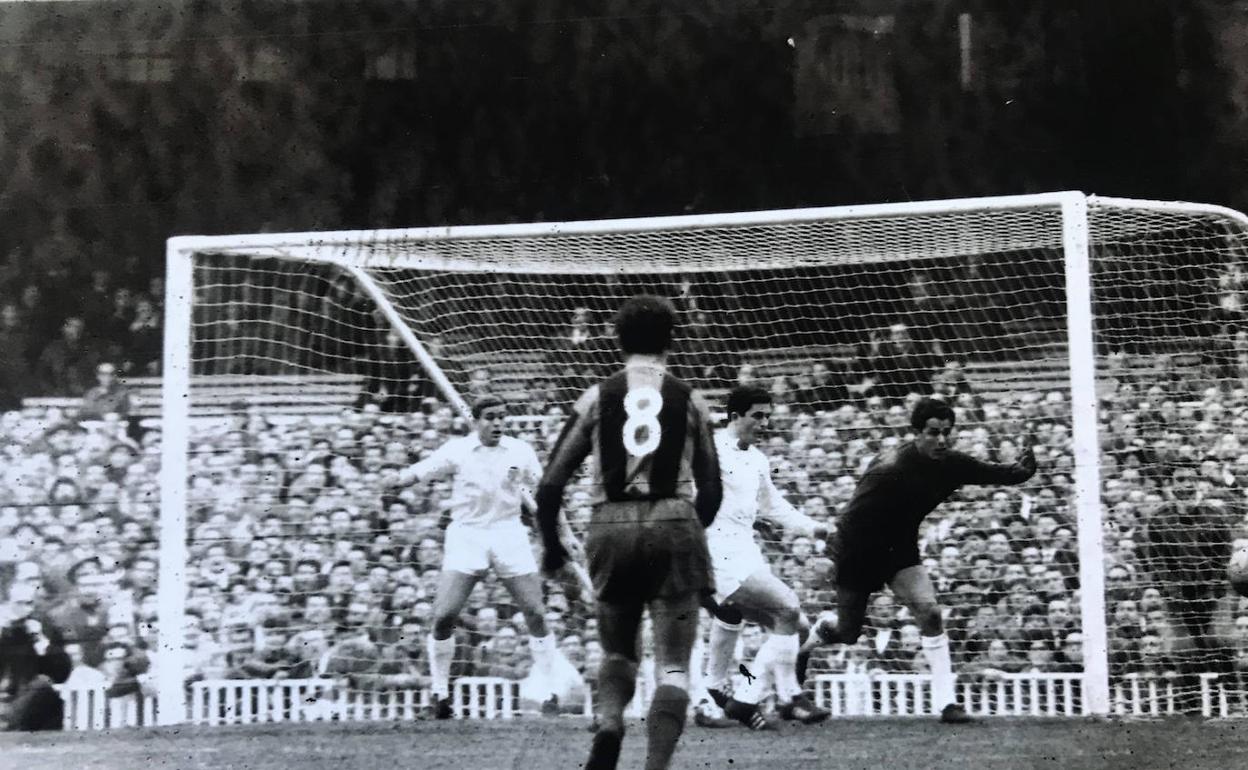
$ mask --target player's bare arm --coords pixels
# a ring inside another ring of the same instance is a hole
[[[565,488],[592,449],[592,428],[590,416],[597,397],[596,386],[581,397],[564,426],[551,454],[535,495],[536,510],[535,517],[543,545],[543,570],[548,574],[558,572],[567,562],[570,553],[560,538],[560,511]]]

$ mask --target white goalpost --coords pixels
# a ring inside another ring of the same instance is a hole
[[[375,648],[401,643],[402,618],[419,614],[444,492],[431,486],[394,498],[384,484],[393,455],[416,453],[462,427],[474,393],[499,392],[514,405],[513,429],[545,452],[558,430],[569,396],[616,361],[606,325],[621,300],[643,290],[674,297],[683,318],[671,366],[716,402],[734,382],[753,379],[772,389],[782,406],[767,450],[793,503],[830,522],[872,454],[905,438],[904,412],[916,393],[938,390],[956,404],[960,449],[1006,462],[1029,432],[1041,442],[1041,476],[1022,489],[962,492],[933,514],[922,543],[957,632],[955,670],[993,664],[974,613],[991,604],[1017,658],[1029,640],[1081,632],[1080,649],[1052,662],[1078,674],[1077,714],[1104,715],[1125,707],[1116,694],[1122,659],[1154,628],[1140,605],[1139,636],[1120,617],[1152,587],[1161,592],[1167,622],[1182,630],[1186,603],[1232,602],[1220,585],[1207,594],[1171,586],[1141,511],[1168,497],[1163,445],[1185,422],[1151,417],[1165,402],[1204,419],[1222,402],[1218,425],[1237,432],[1228,405],[1242,388],[1232,356],[1213,368],[1193,349],[1248,238],[1248,220],[1238,212],[1206,205],[1126,200],[1065,192],[1008,197],[586,222],[173,238],[168,241],[163,383],[157,709],[161,725],[188,720],[186,617],[216,614],[234,582],[267,597],[266,622],[277,633],[307,633],[306,589],[293,580],[297,562],[320,563],[319,592],[338,561],[351,561],[355,583],[346,592]],[[827,571],[792,538],[765,532],[777,571],[799,584],[808,610],[829,603]],[[1040,608],[1066,599],[1078,609],[1070,627],[1028,627]],[[1184,660],[1185,672],[1215,672],[1225,650],[1202,641]],[[1222,395],[1153,388],[1162,363],[1181,385],[1188,371]],[[584,500],[573,491],[567,508],[574,528],[584,521]],[[1171,680],[1181,691],[1217,681],[1194,673]],[[278,387],[298,392],[287,406],[260,397]],[[354,523],[340,531],[321,525],[341,509]],[[1118,565],[1130,569],[1130,587],[1105,582]],[[359,397],[336,401],[323,394],[329,382]],[[245,467],[266,469],[280,481],[261,485]],[[578,620],[570,619],[566,637],[591,641]],[[1186,454],[1223,451],[1217,435]],[[495,633],[481,620],[473,640]]]

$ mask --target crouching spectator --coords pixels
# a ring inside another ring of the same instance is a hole
[[[2,614],[3,627],[0,631],[0,683],[4,683],[0,695],[0,708],[7,729],[25,731],[62,729],[64,721],[64,702],[54,686],[64,682],[70,674],[71,663],[60,642],[59,634],[36,617],[34,611],[36,589],[28,583],[15,583],[10,590],[9,601]]]

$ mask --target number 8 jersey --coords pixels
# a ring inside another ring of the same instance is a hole
[[[571,417],[550,459],[547,475],[569,476],[584,457],[583,449],[594,451],[594,503],[680,498],[695,503],[695,480],[715,479],[704,484],[718,486],[718,472],[707,407],[687,384],[667,373],[662,363],[649,357],[632,356],[623,370],[587,390],[575,403]]]

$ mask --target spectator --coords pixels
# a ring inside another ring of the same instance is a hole
[[[81,309],[84,322],[91,328],[103,329],[112,310],[114,299],[114,292],[111,272],[101,267],[97,267],[91,270],[90,282],[82,299]],[[120,340],[125,337],[119,336],[105,336],[105,339]]]
[[[1058,672],[1077,673],[1083,673],[1083,634],[1073,630],[1062,639],[1060,648],[1055,658],[1055,667]]]
[[[1163,639],[1156,634],[1146,633],[1138,641],[1138,656],[1131,672],[1147,678],[1155,678],[1174,679],[1179,676],[1179,666],[1177,661],[1167,653]]]
[[[835,362],[838,368],[835,372],[825,363],[817,361],[811,364],[806,384],[794,393],[794,403],[812,411],[832,410],[849,400],[849,373],[842,370],[840,361]]]
[[[491,676],[517,680],[522,679],[528,668],[523,659],[523,652],[520,648],[516,629],[511,624],[500,627],[495,637],[484,645],[480,650],[474,673],[480,676]]]
[[[1167,591],[1171,614],[1179,621],[1199,648],[1212,645],[1212,622],[1218,592],[1223,584],[1223,572],[1229,552],[1231,534],[1223,513],[1205,503],[1197,494],[1195,469],[1189,465],[1180,465],[1172,470],[1169,487],[1170,501],[1145,522],[1145,563],[1157,584]]]
[[[910,292],[909,327],[922,331],[918,339],[935,353],[952,352],[952,347],[958,344],[963,336],[954,332],[954,305],[957,298],[947,290],[951,283],[950,276],[934,275],[926,270],[916,270],[911,274],[908,286]]]
[[[9,601],[0,618],[0,681],[5,685],[0,694],[7,729],[25,731],[62,729],[64,720],[64,703],[53,685],[65,682],[71,671],[71,661],[64,651],[59,634],[54,626],[45,624],[35,614],[36,590],[27,583],[17,583],[9,589]]]
[[[561,405],[569,405],[588,383],[597,380],[603,370],[614,358],[613,332],[595,333],[589,308],[581,306],[573,309],[566,328],[557,340],[557,347],[564,365],[558,376],[557,402]]]
[[[30,393],[31,367],[30,352],[32,343],[27,330],[24,326],[17,306],[9,301],[0,305],[0,411],[7,411],[20,407],[21,399]]]
[[[134,314],[129,326],[125,368],[126,373],[136,376],[152,376],[159,375],[162,346],[162,321],[157,304],[146,298],[139,298],[134,304]]]
[[[101,688],[108,686],[108,679],[98,668],[87,665],[83,660],[81,644],[73,643],[64,644],[64,650],[70,662],[71,670],[64,684],[66,688],[80,690]]]
[[[528,391],[528,399],[521,407],[523,414],[536,417],[542,417],[550,414],[552,407],[557,409],[555,388],[551,380],[541,376],[531,382]],[[401,465],[406,466],[406,459]]]
[[[1055,671],[1057,667],[1056,660],[1057,651],[1046,639],[1034,638],[1027,643],[1026,650],[1026,664],[1022,671],[1034,673],[1046,673]]]
[[[425,625],[417,618],[406,618],[402,624],[399,637],[395,642],[382,648],[376,667],[371,671],[352,675],[350,684],[354,688],[366,690],[419,689],[428,686],[426,653],[424,649]]]
[[[288,645],[291,640],[287,620],[281,617],[272,617],[264,621],[257,635],[257,644],[255,652],[228,675],[233,678],[272,679],[276,680],[305,678],[311,675],[312,669],[311,663]]]
[[[51,339],[55,331],[56,320],[51,315],[45,302],[44,293],[37,283],[32,282],[23,286],[18,301],[18,309],[21,327],[25,329],[30,336],[33,344],[39,344],[35,341],[46,341]]]
[[[104,362],[97,365],[96,370],[97,384],[86,391],[79,409],[79,419],[84,420],[102,419],[107,414],[115,414],[124,421],[129,421],[132,407],[132,391],[118,379],[115,364]]]
[[[888,328],[888,338],[872,341],[864,368],[867,380],[867,393],[881,396],[889,403],[903,402],[909,394],[927,395],[930,389],[931,377],[937,362],[936,352],[930,348],[924,349],[912,339],[909,327],[904,323],[895,323]]]
[[[363,390],[363,395],[367,401],[378,404],[384,413],[409,413],[417,411],[422,399],[434,394],[424,381],[422,376],[423,370],[410,348],[403,341],[397,331],[387,325],[382,331],[381,342],[370,347]]]
[[[984,678],[994,678],[1002,675],[1021,672],[1027,667],[1028,661],[1014,655],[1010,649],[1009,645],[1004,639],[996,638],[989,641],[983,651],[965,665],[965,670],[968,676]]]
[[[105,695],[111,699],[118,699],[152,694],[153,683],[150,673],[150,661],[146,654],[129,642],[115,641],[104,645],[100,669],[109,683]]]
[[[64,321],[61,327],[60,336],[49,343],[40,355],[36,367],[36,375],[44,392],[67,395],[84,393],[90,386],[99,356],[84,336],[84,325],[81,318],[72,315]]]
[[[60,630],[66,641],[80,645],[84,662],[90,666],[98,666],[102,660],[102,645],[108,630],[109,605],[103,600],[107,592],[107,578],[100,571],[101,564],[99,558],[89,558],[75,564],[68,572],[67,577],[72,587],[72,594],[50,612],[50,619],[54,626]]]
[[[689,320],[683,330],[687,338],[680,344],[680,354],[673,359],[677,376],[692,384],[696,389],[722,389],[727,387],[732,373],[731,351],[723,336],[724,332],[712,324],[710,314],[704,310],[696,309],[689,312]]]

